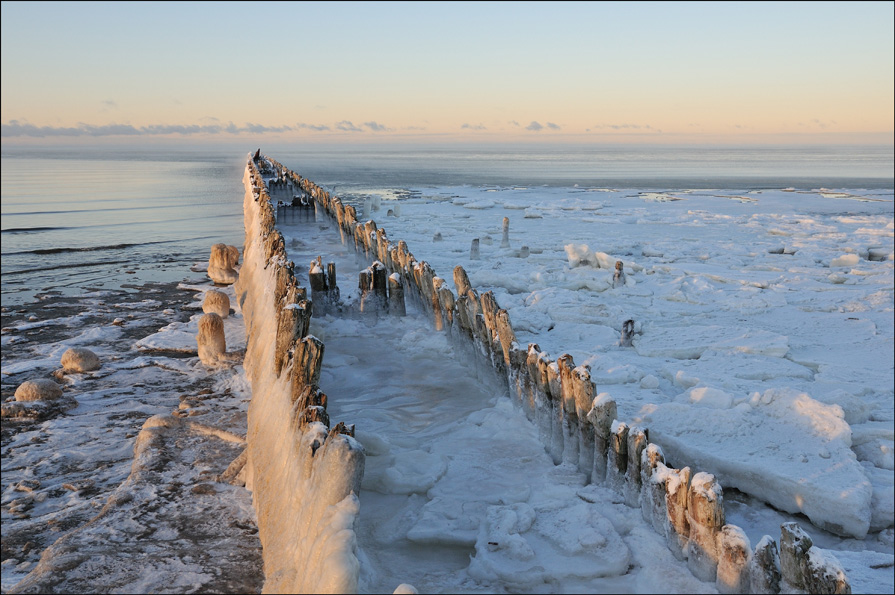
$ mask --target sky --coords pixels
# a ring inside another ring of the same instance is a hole
[[[500,142],[533,141],[657,143],[893,143],[895,101],[895,46],[893,2],[657,2],[476,2],[116,3],[72,2],[2,2],[2,94],[0,110],[3,143],[188,138],[217,142],[261,134],[270,139],[334,142]]]

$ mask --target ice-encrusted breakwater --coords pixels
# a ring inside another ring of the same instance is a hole
[[[251,157],[246,167],[244,209],[246,236],[242,268],[235,288],[246,323],[247,345],[244,366],[252,387],[253,398],[248,412],[247,451],[245,474],[246,485],[253,493],[265,568],[265,592],[354,592],[357,588],[358,565],[354,522],[359,508],[358,493],[365,460],[363,449],[352,437],[353,428],[341,423],[330,426],[326,408],[327,397],[317,387],[324,348],[323,343],[307,333],[312,306],[294,277],[292,262],[287,262],[282,235],[275,229],[275,218],[268,190]]]
[[[778,547],[772,538],[762,539],[754,551],[740,528],[724,523],[723,495],[719,484],[710,474],[667,468],[659,445],[649,444],[648,430],[617,421],[615,402],[607,395],[597,395],[587,367],[576,366],[568,354],[553,361],[533,343],[524,350],[517,342],[506,310],[502,310],[491,292],[480,295],[470,285],[462,266],[454,269],[454,281],[458,291],[455,295],[427,263],[416,261],[405,242],[391,243],[386,232],[370,220],[359,224],[355,209],[268,157],[267,161],[276,173],[278,185],[286,183],[312,199],[338,221],[343,238],[399,279],[407,296],[427,308],[437,329],[447,331],[458,346],[472,346],[477,353],[508,379],[511,394],[540,430],[542,440],[556,463],[575,467],[593,483],[609,485],[623,495],[628,505],[641,507],[645,518],[668,540],[671,551],[687,560],[695,575],[717,583],[723,591],[776,592],[781,576],[791,585],[815,591],[840,591],[849,589],[843,573],[806,539],[792,537],[802,532],[795,527],[784,527],[781,542],[782,568],[776,563]]]

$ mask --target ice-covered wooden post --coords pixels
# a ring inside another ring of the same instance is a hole
[[[275,373],[279,376],[288,359],[288,352],[295,342],[306,336],[311,316],[312,304],[303,298],[297,290],[293,289],[287,293],[286,304],[278,310],[277,330],[275,342],[274,365]]]
[[[311,334],[301,339],[296,341],[293,348],[292,369],[292,390],[293,400],[308,386],[319,387],[320,370],[324,351],[324,343]]]
[[[615,267],[615,271],[613,277],[613,288],[623,286],[626,282],[623,262],[619,260],[620,261],[616,261]]]
[[[591,410],[587,413],[587,418],[593,427],[594,435],[594,465],[591,477],[593,483],[603,482],[607,475],[607,458],[609,453],[613,422],[617,417],[617,405],[614,399],[607,393],[600,393],[593,401]]]
[[[401,275],[397,273],[392,273],[388,279],[389,293],[388,291],[389,314],[397,316],[406,316],[406,308],[404,298],[404,290]]]
[[[749,577],[749,589],[752,594],[780,594],[781,575],[780,568],[780,559],[776,542],[771,536],[765,535],[757,544],[750,560],[748,569]]]
[[[634,426],[629,429],[627,450],[628,460],[625,476],[625,484],[624,489],[625,501],[628,506],[635,507],[640,507],[641,485],[641,454],[648,444],[648,429],[637,426]]]
[[[688,512],[688,498],[691,476],[691,471],[689,467],[684,467],[683,469],[677,470],[669,468],[670,472],[666,480],[666,506],[667,512],[665,533],[667,545],[674,556],[680,560],[686,559],[689,540],[690,526]]]
[[[607,463],[606,482],[607,486],[619,494],[624,494],[625,472],[626,474],[628,458],[627,454],[629,427],[625,423],[615,420],[612,424],[610,432],[610,443],[608,452]]]
[[[664,453],[657,444],[651,443],[641,452],[640,472],[641,476],[641,491],[640,502],[643,519],[651,524],[660,535],[664,533],[664,521],[667,511],[665,505],[665,484],[667,469],[664,464]]]
[[[688,566],[693,574],[702,581],[712,582],[716,580],[719,555],[718,548],[718,535],[724,524],[724,513],[722,488],[713,475],[701,471],[693,476],[688,494],[687,510],[690,529],[688,548]]]
[[[235,247],[221,243],[212,245],[207,271],[208,276],[217,284],[229,285],[235,283],[238,278],[238,274],[234,268],[238,262],[238,251]]]
[[[476,238],[471,241],[470,258],[472,260],[478,260],[480,257],[480,242],[479,238]]]
[[[623,323],[619,346],[626,347],[630,347],[633,345],[633,341],[635,330],[635,324],[633,319],[628,319]]]
[[[594,470],[594,451],[595,447],[594,428],[587,416],[592,408],[596,390],[596,386],[591,380],[589,367],[584,366],[578,366],[572,370],[572,378],[576,412],[577,430],[579,442],[579,456],[578,463],[579,471],[585,475],[588,482],[592,481],[592,477]]]
[[[327,263],[327,298],[329,302],[329,305],[333,305],[337,304],[340,298],[340,291],[337,284],[336,270],[336,266],[334,262]]]
[[[458,265],[454,268],[453,275],[454,281],[458,296],[463,296],[467,295],[471,288],[471,286],[467,274],[462,266]]]
[[[435,276],[432,279],[431,305],[433,313],[435,327],[438,332],[444,330],[444,314],[442,310],[439,294],[445,283],[441,277]]]
[[[540,357],[538,361],[540,376],[549,405],[550,423],[551,428],[550,439],[547,449],[555,464],[560,464],[563,459],[563,410],[561,388],[561,382],[559,376],[559,368],[556,362],[551,362],[545,351]]]
[[[320,257],[311,262],[309,270],[309,283],[311,291],[311,298],[313,306],[313,312],[315,316],[322,316],[326,314],[328,308],[327,281]]]
[[[222,318],[218,315],[213,313],[206,313],[200,318],[198,324],[197,344],[199,358],[203,364],[210,365],[215,365],[219,363],[219,358],[226,353],[226,342],[225,338]]]
[[[804,568],[808,550],[814,545],[811,537],[794,521],[781,524],[780,561],[782,578],[794,589],[805,590],[806,586],[804,574]]]
[[[371,266],[359,273],[359,289],[361,290],[360,311],[367,313],[377,313],[386,311],[388,302],[388,289],[387,272],[383,264],[376,260]]]
[[[208,290],[205,295],[202,307],[204,313],[213,313],[217,314],[222,318],[227,318],[229,315],[230,305],[230,301],[227,294],[216,290]]]
[[[750,541],[744,531],[738,526],[727,524],[722,527],[718,540],[719,558],[717,570],[716,586],[719,593],[740,594],[750,593],[749,568],[752,554]]]
[[[509,228],[510,222],[508,217],[503,217],[503,234],[501,244],[501,248],[510,248],[509,239]]]
[[[560,372],[563,421],[563,462],[568,463],[577,467],[579,462],[579,456],[580,442],[578,432],[578,423],[574,389],[573,370],[575,366],[571,354],[563,354],[556,360]]]
[[[453,328],[454,322],[454,317],[456,302],[453,292],[447,286],[441,286],[438,291],[438,299],[442,310],[446,318],[445,322],[449,329]]]

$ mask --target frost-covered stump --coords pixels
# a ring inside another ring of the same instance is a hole
[[[684,467],[683,469],[677,470],[669,468],[670,472],[666,479],[666,503],[667,515],[665,528],[666,542],[673,555],[680,560],[686,559],[688,555],[688,549],[690,530],[690,525],[688,511],[688,498],[691,476],[691,471],[689,467]]]
[[[557,359],[560,375],[560,385],[563,419],[563,453],[562,462],[578,467],[580,446],[578,417],[572,378],[575,366],[572,356],[568,354],[564,354]]]
[[[718,539],[719,560],[717,569],[716,586],[720,593],[742,594],[750,592],[750,580],[749,567],[752,554],[750,542],[744,531],[740,527],[728,524],[723,526]]]
[[[546,371],[546,366],[542,364],[542,359],[546,359],[546,353],[541,351],[537,344],[530,344],[527,360],[532,395],[531,399],[534,405],[539,437],[547,452],[551,452],[552,440],[552,430],[553,420],[551,402],[547,394],[548,390]]]
[[[692,477],[687,500],[687,511],[689,526],[689,538],[687,550],[688,567],[698,579],[708,582],[716,582],[719,555],[718,548],[718,534],[724,525],[724,516],[722,488],[713,475],[701,471]]]
[[[633,340],[635,332],[635,323],[633,319],[627,319],[622,325],[622,330],[619,342],[619,346],[626,347],[633,347]]]
[[[214,313],[218,315],[222,318],[226,318],[229,316],[230,304],[229,296],[225,293],[215,290],[208,290],[205,295],[202,307],[204,313]]]
[[[476,260],[480,259],[480,238],[476,238],[471,241],[470,256],[470,260]]]
[[[617,405],[614,399],[607,393],[601,393],[594,398],[591,409],[586,416],[593,428],[594,442],[593,469],[591,475],[592,483],[603,482],[607,476],[607,460],[609,453],[613,422],[617,417]]]
[[[628,506],[636,508],[640,506],[641,486],[641,456],[648,444],[648,429],[637,426],[633,426],[629,430],[627,438],[627,452],[628,460],[625,475],[625,482],[624,489],[625,501]]]
[[[640,504],[643,519],[652,525],[658,534],[664,535],[665,529],[664,521],[667,515],[666,496],[666,483],[668,470],[664,463],[664,455],[660,447],[656,444],[648,444],[646,448],[642,450],[640,467],[641,481],[641,489]]]
[[[563,463],[564,447],[564,411],[561,387],[560,370],[557,362],[550,362],[545,353],[540,365],[545,365],[545,375],[548,399],[550,399],[552,419],[550,452],[555,464]]]
[[[238,275],[234,267],[238,264],[239,252],[236,247],[220,243],[212,245],[207,271],[208,275],[215,283],[220,284],[227,285],[235,283],[238,278]]]
[[[803,566],[809,549],[813,544],[812,540],[797,523],[789,522],[781,524],[780,561],[782,578],[794,589],[804,590],[806,586],[803,574]]]
[[[619,494],[624,495],[625,477],[627,468],[628,456],[627,450],[628,446],[628,437],[629,427],[624,423],[614,419],[610,431],[610,442],[608,451],[607,462],[606,483],[608,487]]]
[[[52,401],[61,397],[63,393],[62,387],[51,379],[35,379],[24,382],[18,386],[14,394],[15,400],[20,402],[43,401]]]
[[[396,316],[406,316],[406,307],[404,299],[404,289],[402,279],[400,273],[392,273],[388,278],[388,296],[389,314]]]
[[[73,347],[65,351],[61,358],[61,364],[65,372],[74,372],[79,373],[93,371],[99,369],[101,365],[100,361],[97,355],[88,349]]]
[[[313,305],[313,313],[318,316],[322,316],[334,309],[340,298],[340,291],[336,282],[336,270],[335,263],[328,263],[325,273],[322,264],[322,260],[319,256],[316,261],[312,261],[309,270],[309,283],[311,290],[311,301]]]
[[[291,393],[293,402],[308,386],[316,387],[319,385],[320,371],[324,350],[324,343],[312,335],[308,335],[295,342],[293,349]]]
[[[510,221],[508,217],[503,217],[503,232],[501,244],[501,248],[510,248],[509,237],[509,231]]]
[[[749,575],[749,588],[751,593],[758,594],[775,594],[780,593],[781,580],[780,561],[777,544],[771,536],[765,535],[756,546],[749,563],[748,571]]]
[[[626,279],[624,271],[624,266],[622,261],[616,261],[615,266],[615,271],[613,276],[612,287],[614,288],[619,287],[625,285]]]
[[[385,266],[379,261],[375,261],[372,265],[359,273],[359,283],[358,287],[361,292],[360,303],[360,312],[378,314],[388,311],[388,291],[387,272]]]
[[[789,522],[781,525],[780,564],[782,579],[788,586],[784,591],[796,589],[814,593],[832,594],[839,593],[851,593],[850,585],[838,561],[833,557],[826,554],[813,545],[812,540],[797,523]]]
[[[274,355],[274,368],[278,377],[281,373],[288,360],[289,351],[297,341],[307,336],[313,307],[309,301],[304,299],[298,288],[292,288],[287,294],[283,306],[279,309],[276,336],[276,345]]]
[[[206,365],[217,365],[222,357],[226,354],[226,341],[224,331],[223,321],[221,317],[213,313],[207,313],[200,318],[198,324],[198,333],[196,337],[197,342],[199,359]]]
[[[447,287],[442,285],[438,290],[438,301],[444,320],[444,324],[447,329],[452,332],[454,325],[456,310],[456,300],[452,291]]]
[[[572,370],[571,379],[576,411],[578,439],[579,443],[579,456],[578,463],[579,471],[584,474],[589,482],[593,481],[595,449],[595,435],[594,428],[587,416],[592,408],[596,391],[596,385],[592,382],[589,368],[585,366],[578,366]]]

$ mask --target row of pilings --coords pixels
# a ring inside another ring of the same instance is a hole
[[[282,234],[276,228],[275,210],[264,178],[268,165],[249,156],[246,167],[244,212],[246,233],[243,264],[236,287],[246,323],[247,345],[245,368],[253,393],[248,413],[246,484],[253,493],[265,568],[264,592],[356,593],[359,564],[353,526],[360,507],[358,497],[365,461],[364,449],[354,439],[354,427],[343,423],[331,424],[327,410],[327,396],[318,387],[325,344],[308,332],[314,306],[294,274],[294,265],[287,258]]]
[[[460,347],[469,348],[508,382],[510,395],[537,427],[541,439],[555,463],[575,466],[590,483],[604,485],[622,495],[628,506],[641,508],[644,519],[665,539],[671,552],[686,563],[696,577],[715,584],[723,593],[775,593],[795,589],[816,593],[850,593],[850,585],[840,565],[812,544],[810,537],[795,523],[783,523],[779,548],[774,538],[765,535],[754,548],[742,528],[725,523],[722,486],[712,474],[667,466],[661,446],[649,442],[649,429],[617,420],[617,406],[611,395],[598,393],[587,366],[576,366],[571,355],[563,354],[554,361],[534,342],[523,348],[517,341],[507,310],[501,308],[491,291],[480,293],[472,287],[462,265],[452,271],[456,295],[426,261],[417,261],[404,240],[393,242],[373,220],[358,222],[356,208],[269,157],[257,155],[279,180],[289,182],[299,196],[308,196],[337,223],[343,240],[374,262],[372,268],[382,267],[391,273],[389,286],[400,285],[393,290],[415,301],[432,316],[435,329],[447,332]]]

